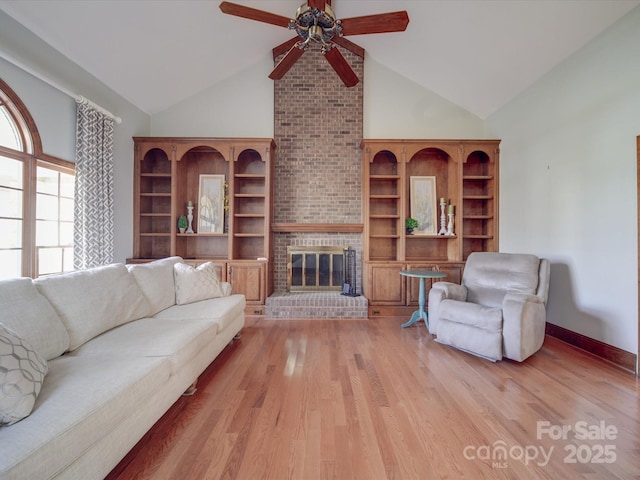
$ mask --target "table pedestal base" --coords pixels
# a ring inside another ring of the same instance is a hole
[[[416,310],[412,315],[410,319],[410,320],[405,323],[401,324],[401,327],[405,328],[410,326],[420,320],[423,320],[428,329],[428,315],[426,311]]]

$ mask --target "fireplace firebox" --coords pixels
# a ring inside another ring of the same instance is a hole
[[[287,251],[287,287],[289,292],[318,291],[342,291],[344,280],[344,247],[336,246],[288,246]]]

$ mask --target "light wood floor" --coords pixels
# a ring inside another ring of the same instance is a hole
[[[112,473],[109,479],[276,479],[376,479],[640,479],[640,408],[638,380],[634,375],[548,336],[542,350],[522,364],[510,361],[493,363],[436,343],[421,323],[406,329],[399,328],[403,319],[350,320],[248,320],[240,341],[227,348],[202,376],[195,396],[181,398],[140,444]]]

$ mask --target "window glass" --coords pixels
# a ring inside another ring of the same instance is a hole
[[[67,198],[74,199],[74,193],[75,176],[71,174],[64,173],[60,173],[60,179],[59,177],[60,187],[60,195]]]
[[[0,156],[0,185],[2,186],[22,189],[23,175],[23,163],[19,160],[14,159],[3,156]]]
[[[22,268],[21,264],[22,256],[22,251],[19,249],[12,250],[8,249],[0,249],[0,279],[4,280],[5,279],[13,278],[22,276]]]
[[[73,199],[74,177],[61,171],[53,166],[50,168],[40,163],[37,168],[36,223],[36,245],[38,249],[38,276],[72,270],[68,260],[73,242]]]
[[[22,214],[22,198],[23,194],[21,190],[13,189],[4,187],[0,187],[0,217],[8,218],[21,218]]]
[[[59,208],[58,203],[58,196],[46,195],[39,193],[36,196],[36,218],[39,220],[58,220],[59,216],[58,212]]]
[[[22,219],[12,219],[0,218],[0,245],[2,245],[2,249],[20,249],[22,245]]]
[[[21,151],[23,150],[22,142],[16,125],[8,110],[5,105],[0,105],[0,145],[16,150]]]
[[[66,198],[60,197],[60,220],[65,221],[72,222],[74,213],[74,202],[73,198]]]
[[[60,245],[73,245],[73,222],[60,222],[59,227],[60,241]]]
[[[38,248],[38,271],[39,275],[45,275],[55,273],[59,273],[61,270],[63,249],[58,247],[50,248],[42,248]]]
[[[37,192],[58,195],[59,189],[59,174],[57,171],[46,168],[39,166],[37,170]]]
[[[36,220],[36,247],[58,245],[59,241],[59,225],[57,221]]]

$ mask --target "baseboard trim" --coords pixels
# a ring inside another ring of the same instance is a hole
[[[546,334],[579,348],[604,359],[624,369],[637,374],[636,367],[637,355],[619,348],[591,338],[556,325],[546,323]]]

